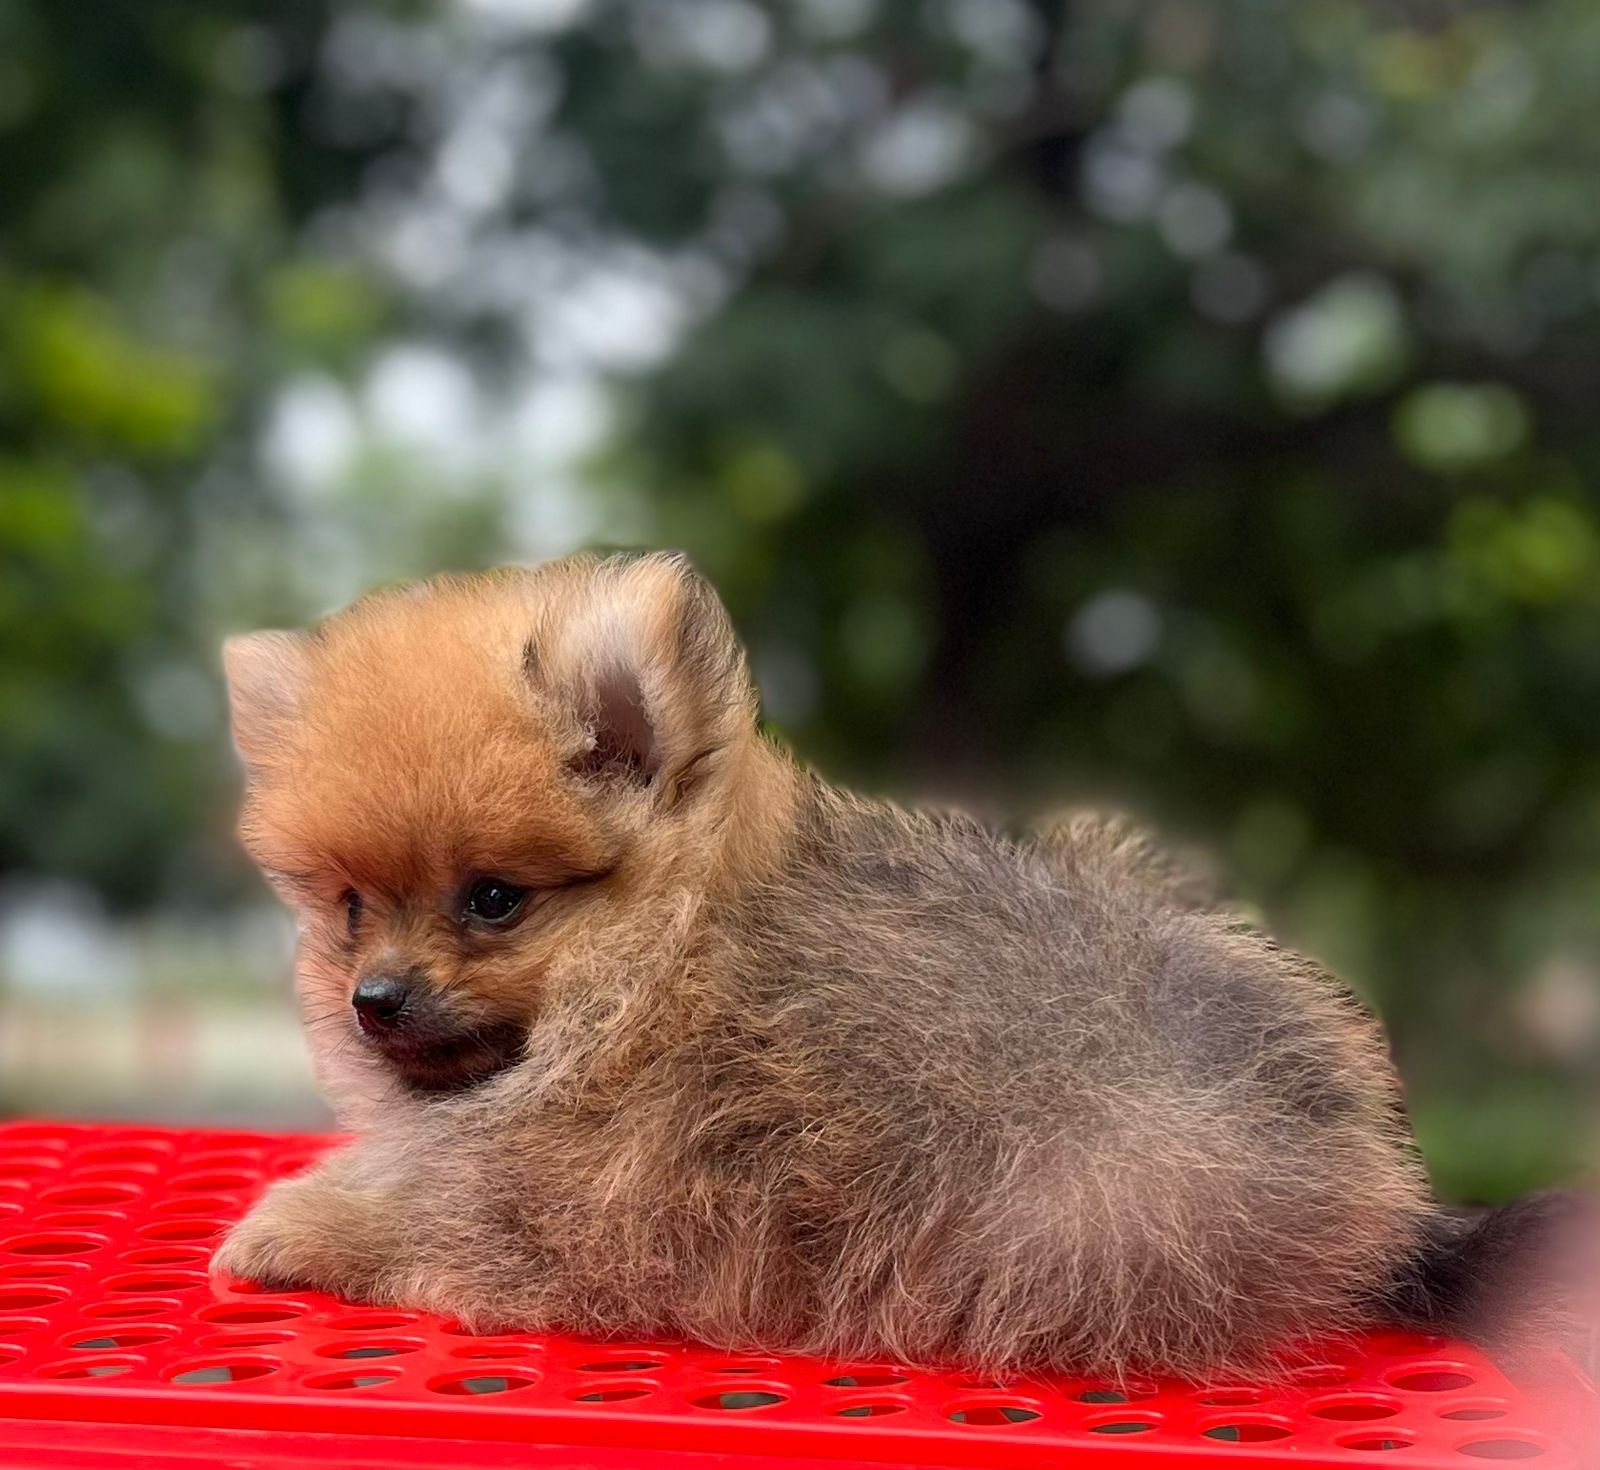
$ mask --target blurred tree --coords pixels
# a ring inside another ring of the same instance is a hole
[[[1577,121],[1600,48],[1600,19],[1588,7],[1081,3],[952,3],[912,7],[803,5],[783,24],[745,7],[739,62],[704,41],[736,31],[718,3],[650,50],[645,6],[565,38],[563,123],[592,157],[590,216],[597,227],[713,254],[735,218],[756,233],[725,300],[664,370],[638,384],[626,474],[654,495],[662,536],[695,546],[742,611],[761,657],[815,671],[788,715],[805,744],[897,780],[1006,770],[1021,797],[1071,782],[1117,792],[1223,844],[1231,871],[1297,938],[1354,974],[1381,1000],[1431,1127],[1430,1098],[1463,1098],[1486,1075],[1502,1119],[1525,1107],[1515,1160],[1475,1152],[1458,1107],[1437,1133],[1436,1163],[1462,1188],[1500,1189],[1556,1167],[1577,1136],[1573,1096],[1518,1075],[1538,1048],[1507,1038],[1523,978],[1560,945],[1593,958],[1600,777],[1600,538],[1594,394],[1600,388],[1598,138]],[[641,126],[677,172],[630,165],[628,123]]]
[[[209,623],[206,527],[223,517],[271,512],[262,490],[240,472],[237,444],[274,375],[363,341],[373,322],[343,298],[325,304],[327,269],[297,243],[296,230],[319,210],[348,196],[378,142],[307,137],[303,119],[316,94],[316,64],[337,7],[328,3],[188,5],[172,0],[108,0],[90,15],[59,6],[3,0],[0,9],[0,644],[0,868],[89,879],[115,904],[144,903],[180,888],[215,898],[223,766]]]
[[[356,565],[391,574],[593,537],[686,545],[725,592],[751,642],[773,721],[830,768],[907,789],[1002,773],[1015,811],[1085,790],[1132,802],[1218,846],[1243,893],[1377,997],[1396,1035],[1440,1175],[1462,1192],[1499,1192],[1564,1168],[1578,1144],[1574,1084],[1594,1082],[1600,886],[1600,321],[1600,135],[1588,126],[1600,13],[1576,0],[1455,5],[1281,0],[790,0],[468,0],[430,5],[107,3],[91,28],[59,6],[0,0],[0,177],[6,178],[0,424],[19,447],[0,467],[0,865],[79,872],[124,899],[150,897],[214,803],[213,728],[183,711],[216,706],[191,631],[211,618],[313,613]],[[304,461],[378,403],[410,436],[312,474],[255,454],[264,423]],[[606,446],[572,484],[515,465],[553,463],[600,380],[613,392]],[[280,521],[301,524],[275,557],[255,549]]]

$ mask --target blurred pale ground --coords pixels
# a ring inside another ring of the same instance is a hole
[[[289,933],[228,837],[234,793],[215,649],[225,631],[314,617],[377,581],[599,545],[682,545],[720,586],[750,643],[773,725],[832,774],[880,790],[974,799],[1008,822],[1087,797],[1128,805],[1210,850],[1234,889],[1288,939],[1342,970],[1387,1016],[1429,1157],[1448,1193],[1490,1197],[1564,1175],[1583,1162],[1600,1037],[1600,138],[1593,124],[1600,9],[1582,0],[1434,4],[1341,0],[795,0],[779,8],[740,0],[97,0],[0,0],[0,1111],[303,1123],[320,1118],[286,992]]]

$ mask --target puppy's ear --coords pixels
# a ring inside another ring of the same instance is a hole
[[[307,677],[308,656],[306,635],[298,632],[264,631],[226,639],[222,652],[228,686],[234,742],[248,768],[258,768],[271,754],[298,713]]]
[[[669,805],[713,772],[717,755],[754,726],[755,698],[742,650],[717,594],[680,554],[652,554],[640,557],[571,563],[524,650],[524,671],[535,688],[556,701],[576,730],[578,745],[568,761],[577,776],[612,787],[648,788]]]

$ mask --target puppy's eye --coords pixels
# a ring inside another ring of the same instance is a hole
[[[364,907],[361,896],[354,888],[346,890],[342,896],[342,901],[345,907],[347,927],[350,934],[354,935],[358,930]]]
[[[526,890],[504,879],[491,877],[478,880],[468,892],[465,907],[467,916],[489,924],[504,924],[520,910],[524,902]]]

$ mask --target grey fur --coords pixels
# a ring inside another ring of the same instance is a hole
[[[1018,845],[958,817],[913,814],[842,793],[783,764],[786,806],[764,867],[717,874],[686,860],[626,892],[623,924],[589,908],[546,970],[521,1059],[488,1080],[445,1098],[410,1095],[340,1033],[323,1070],[351,1095],[361,1138],[306,1178],[279,1187],[227,1242],[221,1264],[245,1276],[330,1287],[367,1300],[437,1308],[479,1326],[562,1327],[603,1334],[682,1334],[724,1346],[1015,1369],[1262,1371],[1297,1337],[1363,1323],[1380,1284],[1415,1252],[1433,1212],[1378,1028],[1332,979],[1208,903],[1191,881],[1121,823],[1082,818]],[[741,663],[720,609],[696,580],[669,629],[699,678],[720,681],[718,721],[750,722]],[[724,756],[670,813],[637,790],[594,797],[629,804],[608,830],[638,832],[739,795],[728,725],[703,737]],[[504,643],[507,669],[548,667],[518,631]],[[302,967],[341,984],[338,956],[319,954]]]

